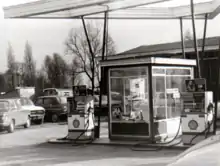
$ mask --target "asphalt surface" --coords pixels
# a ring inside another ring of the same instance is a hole
[[[169,150],[155,151],[148,152],[150,151],[133,151],[127,147],[119,147],[94,145],[78,146],[64,145],[60,145],[48,144],[47,141],[49,138],[60,137],[64,137],[67,133],[67,125],[51,124],[46,124],[39,126],[33,126],[28,129],[19,128],[14,133],[10,134],[4,132],[0,133],[0,166],[44,166],[95,166],[96,165],[111,166],[161,166],[165,165],[170,162],[173,158],[182,151]],[[105,133],[107,129],[103,125],[101,133]]]

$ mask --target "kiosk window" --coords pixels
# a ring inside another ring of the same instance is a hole
[[[111,109],[111,121],[115,122],[118,121],[128,122],[133,123],[135,119],[135,121],[148,121],[149,116],[148,97],[148,78],[147,71],[148,73],[147,67],[135,67],[131,68],[125,68],[112,70],[110,73],[110,90],[111,95],[110,99]],[[118,73],[122,74],[123,72],[123,75],[117,76]]]
[[[179,117],[181,112],[181,105],[180,100],[177,93],[185,91],[185,85],[184,83],[186,79],[190,79],[193,75],[193,71],[192,68],[188,67],[158,67],[154,66],[152,70],[153,72],[153,81],[152,85],[153,91],[153,102],[154,114],[155,120],[163,120],[163,119]]]

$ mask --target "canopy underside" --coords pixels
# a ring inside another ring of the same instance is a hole
[[[79,18],[83,16],[87,18],[99,19],[104,17],[103,12],[109,12],[109,18],[116,19],[176,19],[181,17],[184,18],[191,18],[190,0],[126,0],[39,0],[39,1],[23,4],[14,6],[4,7],[4,14],[5,18],[32,18],[58,19]],[[208,19],[212,19],[216,17],[220,12],[220,0],[194,0],[195,2],[194,6],[195,14],[197,19],[203,19],[205,14],[208,14]],[[183,5],[177,5],[175,4],[182,4]]]

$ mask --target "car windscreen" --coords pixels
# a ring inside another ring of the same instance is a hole
[[[0,101],[0,111],[3,111],[9,109],[9,102],[7,101]]]
[[[20,104],[23,106],[28,106],[33,105],[32,101],[30,99],[22,98],[20,100]]]
[[[27,99],[27,105],[32,106],[30,105],[34,105],[35,104],[31,101],[33,100]]]

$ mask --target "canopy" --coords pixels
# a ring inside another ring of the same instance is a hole
[[[104,17],[102,13],[108,11],[109,13],[109,19],[113,18],[117,19],[121,18],[126,19],[176,19],[181,17],[184,18],[189,18],[191,15],[190,4],[190,0],[184,0],[185,4],[181,5],[171,5],[180,3],[179,4],[183,2],[183,0],[37,0],[39,1],[28,3],[22,4],[14,6],[4,7],[4,14],[5,18],[43,18],[48,19],[59,18],[57,19],[79,18],[83,16],[87,18],[99,19]],[[195,14],[196,18],[204,18],[204,14],[208,14],[208,19],[212,19],[219,14],[220,10],[220,0],[194,0],[195,6],[194,4]]]

